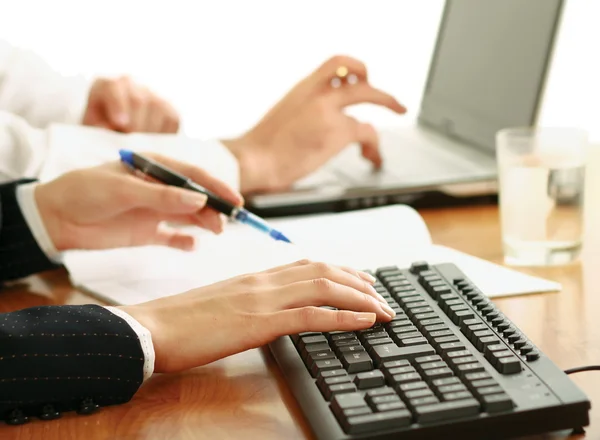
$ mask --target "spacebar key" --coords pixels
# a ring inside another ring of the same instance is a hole
[[[480,411],[480,405],[478,401],[474,399],[464,399],[466,400],[451,401],[415,407],[415,415],[418,423],[422,423],[437,422],[442,420],[458,418],[478,415]]]
[[[405,359],[411,361],[417,357],[435,354],[435,350],[431,345],[427,344],[411,346],[399,347],[394,344],[386,344],[384,345],[374,346],[372,349],[372,358],[378,366],[387,361],[400,360]]]

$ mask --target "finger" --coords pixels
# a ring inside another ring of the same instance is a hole
[[[131,122],[130,127],[131,131],[136,132],[145,132],[146,130],[148,114],[148,94],[144,89],[139,86],[131,84],[128,91],[129,101],[131,110],[130,113]]]
[[[272,335],[273,339],[282,336],[310,331],[312,332],[355,331],[369,328],[373,326],[376,320],[375,313],[356,312],[341,310],[332,310],[316,307],[306,307],[295,309],[281,311],[268,315],[266,325],[273,331]]]
[[[185,225],[196,226],[210,231],[216,234],[220,234],[223,230],[224,222],[221,216],[217,213],[208,209],[204,209],[199,212],[191,214],[169,214],[161,213],[157,216],[154,212],[154,220],[163,221],[180,225]]]
[[[223,233],[224,228],[224,223],[223,216],[219,213],[211,209],[204,209],[196,214],[196,224],[202,228],[209,230],[217,234]]]
[[[149,110],[146,116],[146,120],[144,124],[144,131],[151,133],[162,133],[165,122],[165,116],[164,111],[160,103],[153,103],[149,105]]]
[[[356,76],[359,81],[368,81],[368,75],[366,65],[361,61],[346,55],[338,55],[329,59],[318,68],[315,76],[318,81],[323,83],[330,87],[329,81],[336,76],[338,68],[343,67],[347,68],[348,74],[352,74]]]
[[[127,95],[126,83],[120,81],[111,81],[106,84],[107,91],[104,97],[104,105],[107,118],[116,127],[121,130],[127,130],[129,127],[131,122],[129,101]]]
[[[140,208],[145,208],[168,214],[191,214],[197,212],[205,207],[207,200],[207,196],[197,192],[172,186],[142,180],[132,175],[126,177],[126,181],[123,185],[119,185],[117,195],[121,210]]]
[[[206,171],[189,163],[185,163],[169,157],[160,155],[153,153],[146,153],[147,156],[162,164],[191,179],[198,184],[212,192],[237,206],[241,206],[244,200],[240,193],[234,190],[226,183],[214,177]]]
[[[268,269],[262,272],[266,274],[274,273],[286,270],[286,269],[314,264],[316,263],[308,259],[302,259],[289,264],[283,265]],[[365,272],[356,270],[348,267],[342,266],[334,266],[353,274],[372,284],[376,283],[376,279],[371,275]]]
[[[344,107],[357,104],[369,103],[385,107],[399,114],[404,114],[407,109],[389,94],[373,87],[366,83],[359,83],[347,88],[339,89],[335,91],[337,101],[340,107]]]
[[[179,117],[177,113],[173,107],[168,103],[164,101],[165,109],[165,116],[163,122],[162,133],[177,133],[179,130],[180,122]]]
[[[195,240],[194,236],[182,232],[176,229],[163,224],[160,224],[151,240],[150,244],[160,245],[178,249],[188,251],[193,250],[195,246]]]
[[[270,281],[275,285],[284,285],[298,282],[323,278],[352,288],[371,296],[380,302],[387,305],[387,301],[375,290],[371,282],[364,280],[355,270],[347,269],[347,270],[323,263],[318,262],[311,264],[291,267],[275,273],[270,277]]]
[[[276,293],[269,298],[270,305],[281,310],[309,306],[330,306],[339,309],[376,313],[379,320],[388,321],[395,317],[395,312],[386,304],[379,301],[373,296],[353,288],[335,282],[325,278],[318,278],[310,280],[298,282],[281,287],[276,287],[271,290]]]
[[[355,127],[356,137],[356,141],[361,145],[361,153],[364,158],[372,163],[376,169],[381,168],[383,160],[379,147],[379,137],[375,129],[371,124],[358,122],[353,118],[351,118]]]

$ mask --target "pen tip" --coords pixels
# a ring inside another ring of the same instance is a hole
[[[271,234],[273,237],[274,238],[279,241],[283,241],[288,243],[292,243],[291,240],[290,240],[280,232],[278,231],[272,231]]]
[[[120,156],[122,161],[127,163],[129,164],[133,164],[133,152],[128,150],[122,149],[119,150],[119,154]]]

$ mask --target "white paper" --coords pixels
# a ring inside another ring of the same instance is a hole
[[[414,209],[398,205],[359,211],[272,220],[271,223],[291,238],[294,244],[278,242],[243,225],[230,225],[220,237],[195,229],[198,250],[187,252],[155,246],[99,251],[75,251],[67,253],[64,260],[74,283],[112,303],[132,304],[178,293],[246,273],[257,272],[305,258],[362,269],[375,269],[382,266],[396,265],[400,267],[407,267],[416,260],[424,260],[434,264],[448,262],[455,263],[487,295],[492,296],[560,290],[560,285],[516,272],[445,247],[432,245],[425,223]]]

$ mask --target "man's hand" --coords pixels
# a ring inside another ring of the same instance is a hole
[[[205,208],[206,196],[193,191],[148,181],[133,174],[119,161],[91,168],[73,171],[63,175],[55,180],[38,186],[35,191],[35,198],[42,220],[55,247],[60,251],[71,249],[99,249],[156,244],[187,250],[194,246],[194,237],[166,225],[165,222],[199,226],[217,233],[221,233],[223,226],[222,215],[209,208]],[[155,154],[146,155],[184,175],[236,205],[243,204],[242,197],[228,186],[197,167]]]
[[[169,133],[176,133],[179,129],[179,116],[171,105],[144,87],[136,84],[127,77],[112,79],[99,78],[92,85],[88,99],[87,106],[82,123],[85,125],[101,127],[125,133],[134,132]]]
[[[240,138],[222,141],[239,160],[241,173],[241,189],[243,193],[285,189],[297,180],[314,171],[350,144],[357,141],[362,147],[362,155],[379,168],[382,161],[377,133],[372,125],[358,121],[344,113],[345,107],[356,104],[369,103],[385,107],[399,114],[405,113],[406,109],[392,96],[368,84],[366,67],[361,62],[347,56],[336,56],[326,62],[292,89],[281,101],[276,104],[254,128]],[[351,84],[342,82],[340,87],[332,87],[331,81],[339,67],[345,67],[357,82]]]
[[[221,358],[253,348],[262,346],[281,336],[309,331],[321,332],[342,331],[355,331],[371,327],[377,321],[389,322],[396,314],[372,286],[374,279],[368,274],[345,268],[340,268],[320,263],[301,261],[254,274],[245,275],[177,295],[137,305],[120,307],[150,331],[156,355],[155,372],[175,372],[207,364]],[[318,306],[331,306],[339,310],[324,309]]]

